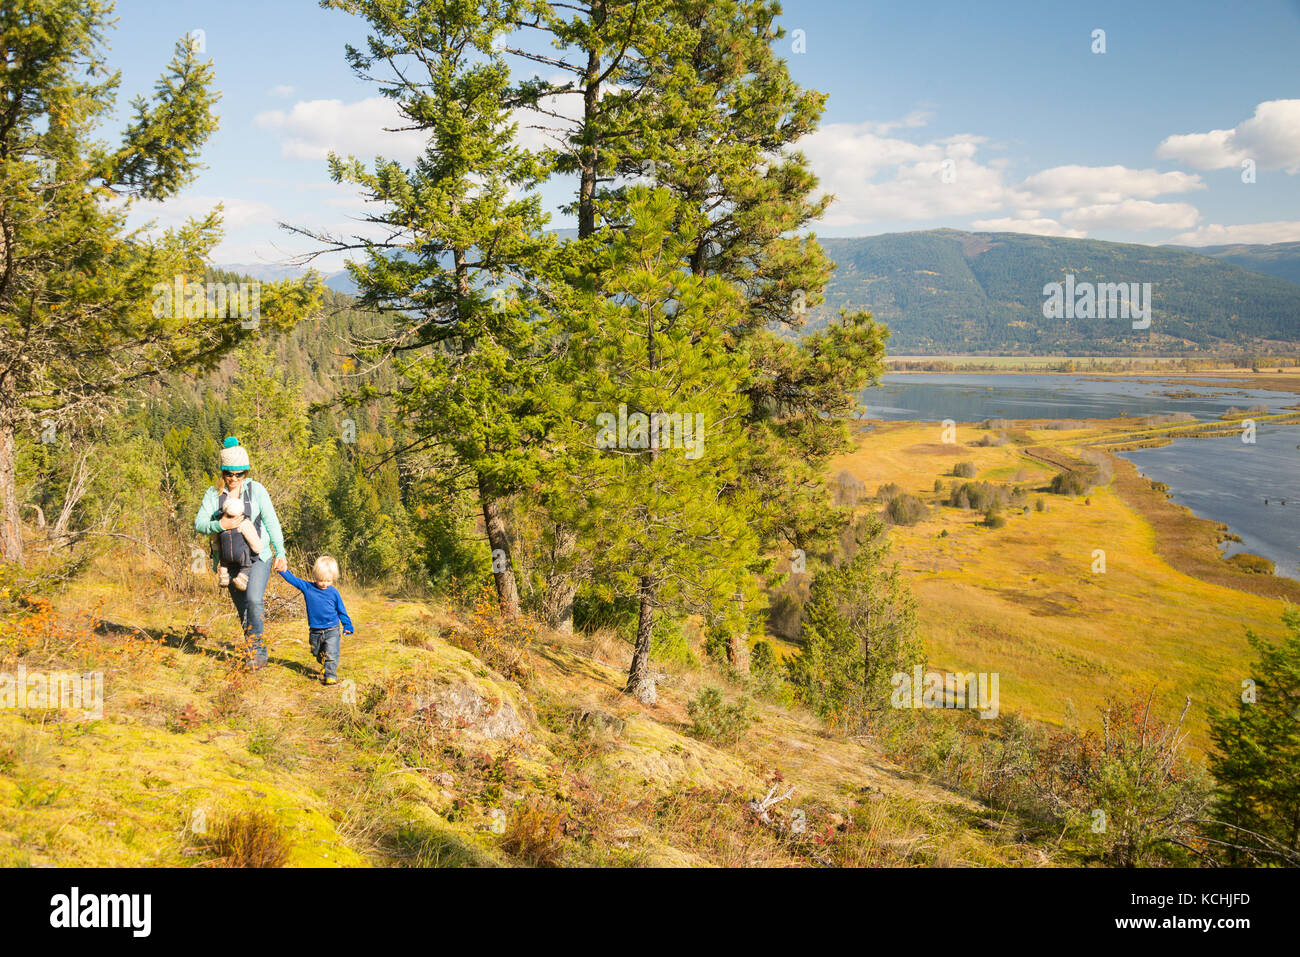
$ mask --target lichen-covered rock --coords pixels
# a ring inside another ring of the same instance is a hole
[[[446,730],[457,729],[468,730],[489,740],[504,740],[527,734],[527,726],[511,702],[505,699],[490,701],[473,686],[465,682],[456,683],[431,689],[426,695],[417,696],[417,709],[427,716],[432,716],[440,727]]]

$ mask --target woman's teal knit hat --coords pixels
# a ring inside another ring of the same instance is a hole
[[[236,437],[231,436],[225,439],[224,446],[221,452],[221,471],[226,472],[231,471],[235,472],[246,471],[250,469],[249,457],[246,449],[240,445]]]

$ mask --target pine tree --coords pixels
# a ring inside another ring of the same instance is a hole
[[[858,550],[849,560],[822,570],[814,578],[803,621],[803,643],[798,654],[787,662],[788,675],[805,702],[821,717],[849,727],[859,727],[872,713],[888,706],[891,676],[923,663],[921,646],[917,636],[916,603],[896,565],[885,567],[889,544],[880,521],[872,520],[858,532]]]
[[[1300,610],[1288,608],[1282,617],[1287,632],[1282,642],[1274,644],[1248,631],[1247,639],[1260,657],[1252,670],[1254,678],[1253,700],[1239,700],[1235,711],[1212,708],[1210,712],[1210,733],[1216,747],[1209,760],[1210,769],[1218,784],[1216,819],[1210,830],[1212,837],[1226,846],[1230,862],[1300,864]]]
[[[745,306],[726,331],[731,341],[752,340],[747,475],[724,494],[758,526],[765,554],[795,544],[808,550],[842,527],[843,516],[824,509],[823,464],[847,445],[843,418],[857,409],[855,393],[875,379],[883,368],[884,332],[863,313],[845,317],[823,336],[796,344],[769,331],[775,323],[798,329],[806,312],[819,302],[832,265],[806,227],[823,214],[831,198],[815,196],[817,181],[792,144],[817,127],[825,95],[798,87],[772,46],[784,35],[774,22],[781,8],[768,0],[666,0],[656,3],[592,0],[588,3],[544,5],[529,25],[549,31],[562,54],[558,58],[509,47],[513,53],[573,75],[570,80],[525,82],[519,98],[568,146],[553,157],[555,173],[575,176],[578,235],[561,260],[580,259],[601,225],[622,226],[627,220],[628,189],[646,181],[673,191],[684,212],[677,226],[688,231],[688,267],[698,276],[719,276],[742,292]],[[546,604],[552,625],[568,628],[577,576],[591,570],[572,558],[577,543],[570,514],[581,505],[567,494],[550,506],[555,515],[553,576],[548,583]],[[742,671],[747,655],[748,603],[742,587],[724,619],[731,634],[729,657]],[[564,122],[564,101],[581,95],[577,120]],[[758,572],[771,560],[755,554],[749,564]]]
[[[200,62],[191,43],[181,40],[151,99],[138,98],[120,142],[111,146],[93,138],[114,109],[120,75],[109,72],[103,55],[112,6],[102,0],[9,0],[0,9],[0,167],[0,383],[0,561],[22,561],[22,537],[14,469],[15,442],[21,430],[36,425],[46,432],[105,409],[114,394],[169,370],[210,365],[248,332],[247,323],[213,318],[194,296],[160,309],[157,289],[203,281],[203,261],[220,236],[218,212],[158,236],[125,227],[135,201],[167,199],[188,184],[196,170],[199,149],[216,127],[210,63]],[[264,290],[261,306],[269,317],[278,314]],[[296,300],[299,313],[311,303]]]
[[[709,613],[731,601],[755,543],[743,515],[721,499],[721,492],[739,479],[748,362],[743,350],[727,348],[720,316],[740,317],[742,304],[734,288],[718,279],[694,276],[688,268],[688,237],[673,227],[683,213],[669,191],[639,188],[629,192],[627,227],[607,236],[603,260],[573,278],[574,287],[585,290],[575,309],[565,311],[568,351],[562,376],[569,385],[568,433],[560,444],[584,473],[578,482],[590,495],[580,532],[595,554],[595,579],[612,595],[635,594],[638,610],[636,640],[626,691],[648,704],[658,697],[649,659],[657,618],[665,604],[681,604]]]
[[[434,449],[442,483],[435,484],[445,505],[453,504],[466,484],[476,492],[493,560],[493,573],[501,609],[507,616],[519,613],[519,592],[503,503],[519,489],[536,482],[538,440],[545,432],[545,410],[535,399],[538,381],[545,373],[546,328],[536,302],[534,277],[551,244],[538,197],[528,191],[546,171],[533,154],[515,144],[509,106],[509,72],[492,43],[526,10],[526,3],[507,0],[468,4],[454,0],[431,0],[414,6],[378,0],[331,0],[325,5],[365,17],[372,31],[364,51],[349,46],[347,56],[355,73],[367,81],[382,73],[380,93],[394,100],[408,127],[428,136],[428,147],[412,169],[382,158],[368,170],[359,160],[330,157],[334,180],[358,185],[379,210],[366,218],[388,228],[386,241],[332,239],[317,235],[335,249],[364,251],[365,259],[348,264],[362,306],[380,311],[392,321],[390,334],[362,352],[368,361],[392,361],[404,380],[393,395],[414,438],[408,451]]]

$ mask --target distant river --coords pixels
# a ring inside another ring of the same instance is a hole
[[[1229,407],[1246,408],[1261,404],[1276,412],[1287,406],[1300,404],[1300,396],[1287,392],[1241,388],[1225,379],[1222,386],[1189,385],[1146,378],[1097,380],[1071,376],[1024,374],[944,374],[912,373],[884,375],[881,385],[864,390],[859,396],[870,418],[917,421],[977,421],[989,418],[1111,418],[1124,416],[1186,412],[1200,419],[1215,419]],[[1190,397],[1173,396],[1184,391],[1196,394]]]
[[[1110,418],[1128,415],[1187,413],[1201,420],[1217,419],[1228,407],[1247,408],[1264,404],[1272,413],[1300,404],[1300,396],[1284,392],[1240,388],[1227,379],[1221,386],[1187,385],[1149,378],[1101,380],[1055,375],[1011,374],[893,374],[884,376],[881,385],[863,391],[860,397],[869,418],[921,421],[1039,418],[1057,419]],[[1300,426],[1261,427],[1252,446],[1237,438],[1177,439],[1165,447],[1122,452],[1145,475],[1170,486],[1172,499],[1205,518],[1226,523],[1244,542],[1228,544],[1227,555],[1244,550],[1271,559],[1283,576],[1300,577]]]

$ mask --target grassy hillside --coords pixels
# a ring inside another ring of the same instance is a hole
[[[169,595],[148,572],[94,577],[53,606],[9,615],[0,643],[0,666],[105,671],[106,699],[103,720],[78,723],[56,712],[0,710],[0,866],[203,866],[266,863],[300,866],[720,865],[1037,864],[1066,859],[1046,838],[1035,838],[973,801],[901,770],[863,740],[833,736],[805,715],[759,700],[751,703],[757,721],[734,743],[712,743],[696,734],[685,704],[706,684],[735,701],[746,690],[707,670],[665,674],[660,705],[647,709],[620,693],[628,648],[610,637],[574,638],[506,626],[488,606],[425,605],[358,594],[344,585],[359,634],[344,641],[340,686],[325,689],[316,679],[297,602],[271,599],[270,667],[253,675],[238,664],[228,601],[207,588]],[[794,793],[762,818],[748,806],[774,788]]]
[[[1161,351],[1190,351],[1300,340],[1300,285],[1196,252],[1175,248],[1002,233],[973,233],[943,229],[860,238],[834,238],[821,240],[837,267],[828,287],[826,301],[811,318],[815,325],[844,307],[867,309],[891,327],[890,351],[895,354],[976,353],[1094,354],[1107,355]],[[1128,320],[1110,318],[1051,320],[1043,318],[1044,284],[1061,281],[1070,273],[1080,282],[1152,283],[1151,327],[1135,331]]]

